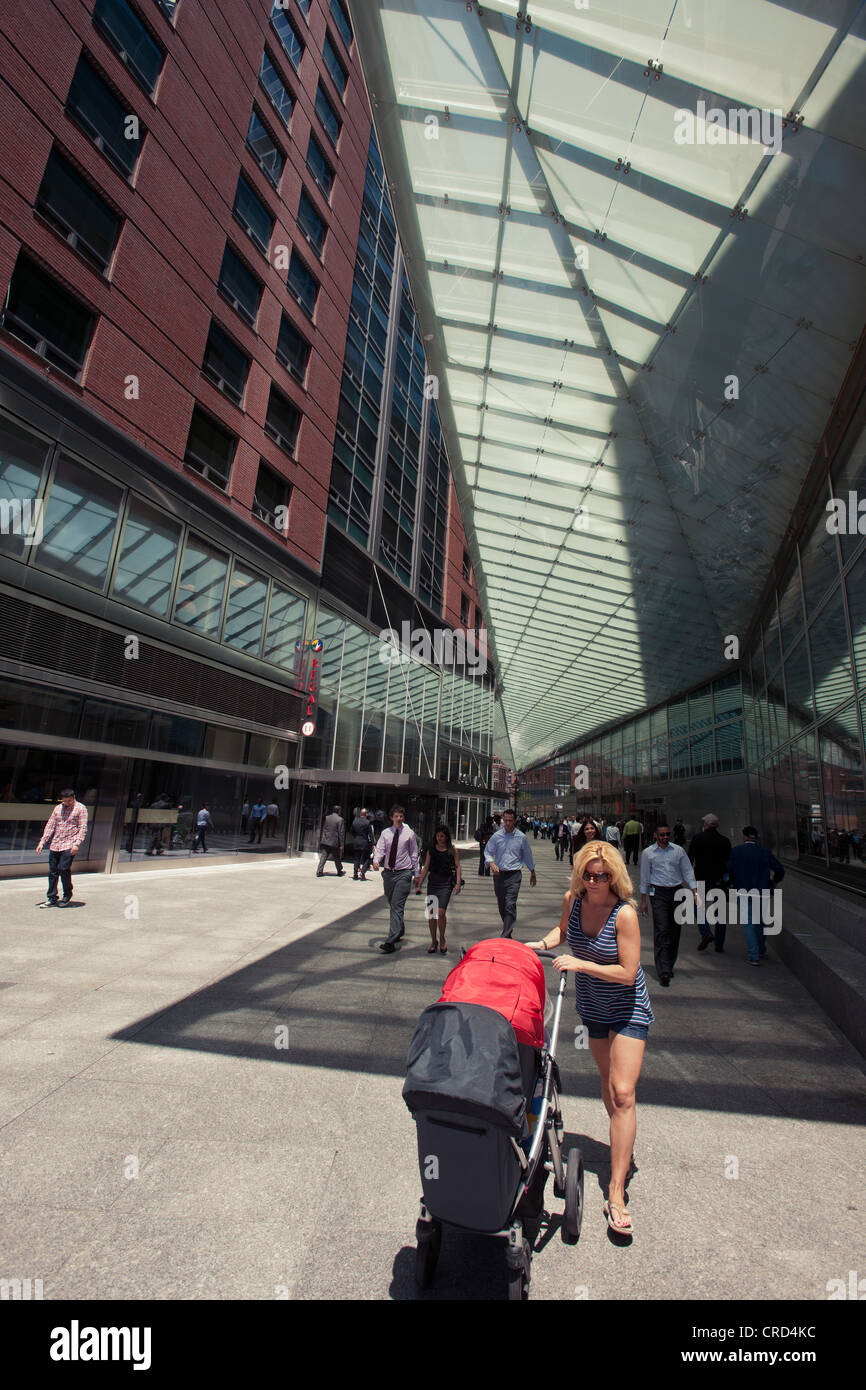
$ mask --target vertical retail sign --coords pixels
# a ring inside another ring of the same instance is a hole
[[[321,639],[315,638],[303,643],[303,647],[308,649],[310,657],[309,670],[305,682],[305,698],[304,715],[300,732],[305,737],[311,737],[316,731],[316,715],[318,691],[320,675],[320,661],[323,645]],[[299,641],[297,648],[302,647]]]

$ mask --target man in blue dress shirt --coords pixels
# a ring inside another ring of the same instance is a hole
[[[536,886],[536,873],[529,842],[524,833],[516,828],[516,816],[514,810],[507,810],[502,815],[503,827],[490,838],[484,848],[485,859],[490,866],[494,879],[493,884],[503,925],[501,934],[504,938],[512,936],[517,914],[517,900],[522,879],[522,865],[530,869],[530,887]]]
[[[677,888],[684,882],[697,894],[695,875],[689,858],[681,846],[671,843],[669,825],[663,823],[656,827],[656,843],[647,847],[640,857],[640,912],[647,916],[647,896],[652,900],[655,963],[660,985],[669,986],[678,952],[682,925],[676,920],[675,895]]]

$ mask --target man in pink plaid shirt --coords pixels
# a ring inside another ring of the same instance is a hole
[[[76,801],[74,790],[66,789],[60,792],[61,799],[49,818],[36,849],[39,854],[49,841],[49,865],[47,898],[37,906],[41,908],[68,907],[74,894],[71,873],[72,859],[85,840],[88,816],[86,806]],[[57,891],[58,877],[62,883],[64,897],[59,903]]]

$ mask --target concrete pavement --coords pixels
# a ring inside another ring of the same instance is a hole
[[[394,956],[371,949],[388,929],[380,879],[314,878],[314,859],[77,879],[78,908],[38,911],[39,887],[33,881],[0,885],[0,1278],[42,1278],[45,1298],[200,1299],[471,1299],[504,1297],[504,1254],[495,1240],[445,1232],[436,1290],[419,1295],[413,1280],[414,1225],[420,1192],[414,1126],[400,1096],[408,1044],[419,1013],[437,997],[462,945],[499,931],[492,886],[466,854],[466,889],[449,910],[449,957],[430,956],[421,898],[409,897],[406,941]],[[628,1245],[609,1235],[600,1213],[607,1174],[607,1122],[590,1053],[574,1046],[576,1017],[570,1001],[560,1047],[567,1140],[582,1147],[587,1162],[585,1231],[576,1247],[561,1240],[561,1203],[546,1189],[551,1221],[533,1262],[532,1298],[826,1299],[828,1283],[863,1267],[862,1125],[866,1115],[866,1081],[856,1052],[779,960],[750,969],[738,929],[729,930],[727,955],[696,952],[697,931],[686,929],[673,987],[656,986],[646,923],[644,961],[656,1017],[638,1092],[637,1172],[629,1186],[636,1238]],[[539,887],[522,886],[517,937],[534,938],[556,921],[569,870],[538,840]]]

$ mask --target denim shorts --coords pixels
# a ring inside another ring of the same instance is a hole
[[[649,1025],[645,1025],[629,1023],[619,1024],[613,1022],[607,1025],[594,1023],[586,1025],[589,1038],[596,1039],[607,1039],[611,1031],[622,1036],[636,1038],[647,1042]]]

